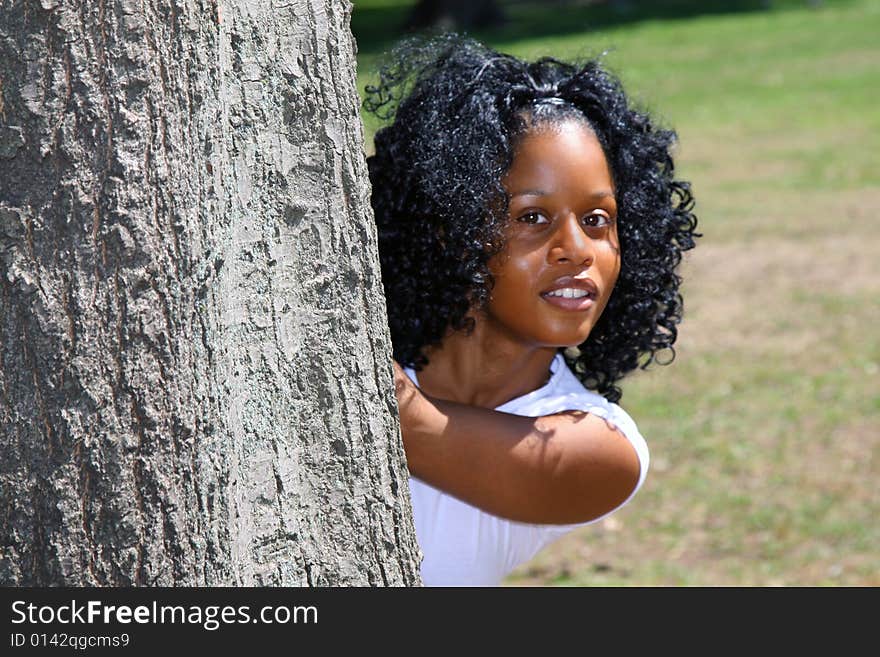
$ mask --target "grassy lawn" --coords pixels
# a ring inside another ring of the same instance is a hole
[[[567,59],[606,51],[606,64],[620,75],[633,96],[679,133],[678,168],[694,186],[703,239],[682,265],[686,310],[673,365],[634,374],[624,385],[623,406],[634,416],[651,447],[652,467],[644,488],[632,503],[606,521],[571,534],[513,573],[507,583],[526,585],[880,585],[880,227],[880,1],[825,2],[815,9],[806,2],[774,2],[770,11],[760,2],[701,3],[672,1],[622,13],[574,2],[504,2],[510,20],[502,29],[476,35],[502,50],[528,57],[548,54]],[[395,40],[394,31],[411,3],[398,0],[355,0],[352,24],[360,46],[360,89],[370,80],[379,54]],[[368,139],[378,125],[365,117]]]

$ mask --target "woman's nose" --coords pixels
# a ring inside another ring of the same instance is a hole
[[[592,240],[585,232],[579,218],[575,214],[570,214],[564,218],[559,220],[558,226],[552,237],[553,242],[549,254],[552,263],[570,263],[591,265],[593,257],[593,247]]]

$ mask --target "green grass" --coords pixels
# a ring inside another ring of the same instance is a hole
[[[516,571],[507,581],[521,585],[880,585],[880,336],[880,1],[829,2],[816,9],[803,2],[775,2],[769,12],[758,3],[632,3],[642,9],[623,14],[569,2],[541,12],[547,3],[506,3],[510,22],[502,29],[477,35],[500,49],[527,57],[549,54],[565,59],[606,50],[606,64],[620,75],[631,95],[679,133],[677,167],[694,186],[703,239],[682,265],[686,310],[673,365],[634,374],[624,385],[623,406],[634,416],[651,447],[652,469],[638,498],[610,519],[571,534]],[[402,19],[410,2],[355,0],[353,25],[360,47],[360,89],[373,77],[378,55],[398,36],[387,28]],[[368,144],[377,124],[365,116]]]

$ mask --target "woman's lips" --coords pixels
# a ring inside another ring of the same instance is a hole
[[[585,276],[564,276],[555,280],[550,288],[540,294],[542,299],[559,308],[570,311],[584,311],[590,308],[598,296],[598,287],[595,282]],[[559,296],[563,290],[570,296]],[[574,294],[583,294],[583,296],[571,296]]]
[[[594,300],[591,295],[578,298],[570,298],[555,296],[550,296],[546,293],[542,293],[541,298],[547,302],[559,308],[569,311],[586,311],[594,304]]]

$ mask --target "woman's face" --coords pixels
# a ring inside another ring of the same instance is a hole
[[[559,125],[530,131],[521,140],[510,168],[502,182],[510,197],[505,249],[488,263],[496,282],[486,309],[488,324],[508,337],[534,347],[557,347],[578,345],[586,339],[607,304],[620,270],[620,255],[616,221],[617,207],[611,173],[602,149],[594,133],[582,123],[569,120]]]

